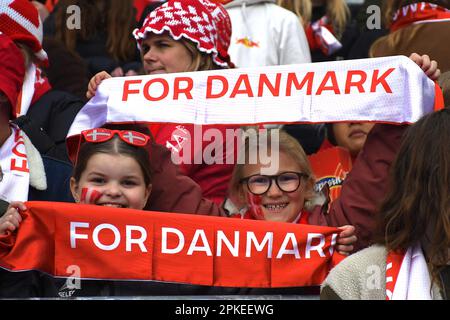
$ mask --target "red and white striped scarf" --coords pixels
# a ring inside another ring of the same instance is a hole
[[[424,2],[412,4],[403,7],[396,11],[394,15],[392,24],[390,27],[391,33],[401,28],[412,24],[416,24],[436,22],[450,21],[450,10],[432,3]]]
[[[314,22],[309,24],[306,30],[306,34],[309,46],[311,51],[316,51],[314,50],[320,49],[326,56],[330,56],[342,48],[342,44],[339,41],[334,34],[334,29],[327,16],[323,16],[322,18]]]
[[[431,285],[430,276],[425,258],[420,244],[408,248],[407,252],[389,252],[387,257],[386,272],[386,300],[429,300],[433,299],[431,291]]]
[[[26,114],[30,106],[34,103],[43,95],[51,89],[51,86],[47,78],[42,75],[42,70],[35,65],[33,63],[26,72],[21,92],[20,92],[17,103],[15,112],[17,117],[21,116]]]

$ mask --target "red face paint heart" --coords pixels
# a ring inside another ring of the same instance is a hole
[[[254,219],[261,220],[265,220],[265,219],[261,204],[262,202],[262,198],[261,196],[248,193],[249,207],[249,212]]]

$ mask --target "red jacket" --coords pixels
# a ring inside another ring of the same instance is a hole
[[[335,226],[354,225],[356,229],[356,235],[358,239],[355,245],[355,251],[362,249],[371,244],[377,221],[376,217],[378,208],[385,195],[388,188],[388,182],[389,170],[401,143],[401,139],[405,130],[409,126],[401,125],[376,124],[367,136],[366,142],[362,150],[357,157],[353,164],[353,168],[347,176],[342,186],[340,197],[332,203],[331,207],[326,214],[318,208],[311,214],[309,223],[313,224]]]
[[[152,190],[145,210],[180,213],[203,214],[217,216],[219,215],[226,216],[226,212],[215,203],[204,198],[200,186],[190,178],[182,173],[179,168],[171,161],[171,152],[166,148],[158,144],[153,144],[150,157],[153,171],[152,182]]]

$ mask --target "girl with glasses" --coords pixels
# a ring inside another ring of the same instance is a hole
[[[263,165],[261,159],[257,159],[256,163],[241,161],[235,166],[230,184],[230,198],[240,211],[242,218],[295,223],[309,224],[311,212],[317,204],[324,201],[313,190],[315,178],[305,152],[296,139],[280,130],[278,153],[275,148],[269,156],[273,162],[278,160],[278,167],[275,174],[267,175],[263,173],[267,166]],[[348,225],[340,228],[343,230],[338,238],[338,251],[346,255],[353,250],[352,243],[356,242],[355,230],[353,226]],[[257,152],[261,148],[260,144],[254,149],[251,138],[244,140],[241,150],[240,159],[251,159],[251,153]],[[257,141],[268,141],[267,150],[271,150],[272,145],[270,130],[259,133]],[[267,140],[260,137],[267,134]]]

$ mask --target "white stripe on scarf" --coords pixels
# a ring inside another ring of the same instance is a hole
[[[430,275],[428,269],[420,244],[409,248],[404,256],[392,296],[392,300],[432,300]]]
[[[33,98],[35,90],[36,70],[36,66],[32,63],[28,69],[27,68],[22,88],[21,95],[20,108],[20,112],[17,113],[17,117],[21,116],[26,114],[31,104],[31,102]]]

